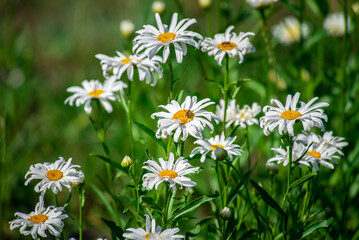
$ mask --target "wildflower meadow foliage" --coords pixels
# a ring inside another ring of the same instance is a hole
[[[298,1],[259,0],[135,1],[86,6],[79,2],[74,2],[74,33],[65,32],[62,41],[71,43],[69,35],[80,38],[71,51],[64,46],[52,49],[46,43],[30,54],[25,46],[29,33],[8,32],[15,42],[7,36],[0,60],[7,59],[0,74],[4,76],[0,117],[1,172],[0,239],[129,239],[175,240],[185,239],[359,239],[359,213],[357,200],[359,196],[359,142],[355,134],[359,124],[358,105],[359,83],[358,28],[359,4],[348,1]],[[71,63],[35,62],[45,56],[43,51],[67,57]],[[80,24],[88,13],[93,19],[85,24]],[[12,10],[20,8],[13,2],[5,6]],[[7,13],[8,20],[20,13]],[[49,79],[39,78],[51,72]],[[43,21],[44,26],[56,27]]]

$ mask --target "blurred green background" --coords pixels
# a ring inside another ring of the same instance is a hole
[[[18,211],[28,213],[32,211],[39,196],[33,191],[34,183],[24,187],[24,176],[31,165],[40,162],[53,162],[60,156],[67,158],[72,157],[75,164],[80,164],[85,174],[87,183],[99,184],[96,176],[104,173],[104,164],[88,154],[103,152],[83,107],[76,108],[64,104],[64,100],[70,95],[65,91],[69,86],[80,85],[84,79],[104,79],[99,62],[94,56],[99,52],[114,57],[115,51],[130,52],[132,37],[127,39],[120,34],[119,23],[126,19],[133,21],[138,31],[145,24],[156,24],[151,7],[152,1],[147,0],[93,1],[88,0],[74,1],[29,1],[13,0],[0,2],[0,123],[1,157],[1,206],[0,239],[21,239],[18,230],[10,231],[8,222],[14,219],[14,213]],[[299,1],[279,1],[268,12],[268,27],[278,23],[284,16],[300,14],[302,20],[310,23],[311,33],[303,42],[284,47],[271,37],[276,59],[275,73],[282,82],[272,83],[267,75],[266,56],[262,25],[259,13],[244,1],[232,0],[213,1],[213,7],[207,10],[201,9],[196,0],[166,0],[166,10],[162,15],[163,22],[169,22],[173,12],[180,12],[181,17],[196,18],[198,23],[189,28],[205,36],[213,36],[213,33],[222,32],[231,24],[235,26],[234,32],[249,31],[257,34],[250,39],[257,51],[246,56],[244,64],[238,65],[238,59],[231,60],[230,80],[250,78],[243,86],[237,96],[237,103],[241,105],[257,102],[262,106],[269,104],[268,99],[274,97],[283,100],[287,94],[302,93],[301,100],[307,101],[316,95],[331,105],[325,111],[329,119],[325,129],[346,138],[350,145],[344,149],[345,156],[334,170],[322,169],[318,188],[323,190],[317,198],[321,206],[328,208],[328,213],[335,217],[328,239],[333,239],[341,235],[343,239],[358,239],[359,215],[359,187],[358,168],[359,141],[356,133],[359,129],[358,100],[359,62],[358,45],[359,39],[358,14],[352,6],[358,1],[329,1],[321,0]],[[217,103],[222,96],[215,85],[206,82],[204,78],[223,79],[223,69],[217,65],[213,58],[198,50],[190,49],[181,65],[175,64],[175,76],[183,75],[174,90],[184,89],[185,95],[198,95],[202,98],[209,97]],[[164,66],[164,79],[160,79],[156,88],[134,81],[134,119],[156,130],[156,121],[150,118],[150,114],[158,110],[157,105],[166,103],[168,87],[167,66]],[[108,133],[109,146],[114,160],[120,161],[129,151],[126,115],[119,103],[113,103],[114,111],[111,115],[112,123]],[[107,217],[101,202],[88,187],[85,209],[85,233],[88,240],[108,231],[100,218]],[[271,156],[270,145],[259,126],[250,127],[253,159],[257,164],[255,178],[264,183],[268,180],[264,164]],[[335,38],[327,36],[322,27],[323,20],[329,12],[341,12],[346,3],[353,27],[348,38]],[[142,140],[136,146],[137,157],[144,161],[146,147],[156,159],[162,153],[151,139],[135,127],[135,137]],[[76,236],[76,227],[68,218],[65,222],[65,228],[71,236]],[[77,203],[74,199],[69,210],[77,211]],[[67,193],[67,189],[60,196],[61,201],[66,201]],[[243,135],[239,131],[238,142],[243,145]],[[185,149],[185,156],[189,156],[192,146]],[[124,184],[118,182],[119,192]],[[215,111],[214,105],[208,109]],[[202,180],[196,176],[197,182]]]

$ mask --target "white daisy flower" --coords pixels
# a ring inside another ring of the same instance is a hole
[[[146,230],[142,228],[129,228],[125,230],[129,232],[127,232],[122,235],[127,239],[124,240],[131,240],[129,239],[136,240],[177,240],[185,237],[181,235],[175,233],[179,232],[179,228],[174,228],[162,230],[161,226],[156,226],[156,222],[153,218],[151,222],[150,216],[146,215]]]
[[[254,36],[255,34],[251,32],[246,32],[248,33],[241,32],[237,35],[236,33],[231,33],[235,26],[229,26],[223,34],[216,34],[213,39],[208,37],[203,40],[200,44],[203,52],[208,52],[208,55],[211,56],[213,55],[218,65],[220,65],[226,53],[231,58],[232,58],[238,55],[239,57],[239,63],[242,63],[244,58],[243,56],[248,53],[255,52],[255,48],[253,46],[250,42],[247,36]]]
[[[135,29],[135,26],[133,22],[129,20],[124,20],[120,22],[120,29],[121,33],[124,37],[129,38],[131,36]]]
[[[275,99],[271,99],[271,104],[275,104],[277,107],[268,106],[268,105],[263,108],[264,116],[260,118],[260,125],[262,129],[263,127],[264,134],[268,136],[278,126],[279,134],[287,133],[287,131],[290,136],[294,136],[294,131],[293,127],[296,122],[299,121],[301,122],[304,130],[309,131],[312,127],[316,127],[321,128],[324,132],[324,126],[322,120],[327,121],[327,117],[323,110],[319,108],[329,106],[329,104],[324,102],[313,104],[318,98],[318,97],[313,98],[306,104],[300,101],[300,107],[297,109],[297,105],[300,94],[298,91],[294,96],[288,95],[285,106],[283,106],[281,102]]]
[[[155,86],[157,82],[156,73],[162,78],[163,74],[162,71],[162,67],[159,63],[162,61],[161,57],[155,56],[151,60],[146,56],[144,54],[140,56],[136,55],[125,56],[125,55],[118,51],[116,51],[118,56],[112,57],[102,54],[98,54],[94,57],[98,58],[101,62],[103,73],[105,77],[108,77],[110,72],[118,79],[122,78],[123,73],[127,71],[127,76],[129,80],[133,81],[134,69],[137,69],[139,74],[139,80],[143,82],[146,78],[146,83],[149,84],[153,81],[151,86]]]
[[[156,13],[162,14],[164,12],[165,8],[165,3],[162,1],[154,1],[152,4],[152,10],[155,14]]]
[[[209,97],[198,102],[196,96],[191,97],[187,96],[184,102],[180,106],[177,101],[173,100],[169,104],[165,105],[160,105],[159,107],[163,108],[169,112],[156,112],[151,115],[152,118],[158,117],[159,119],[157,125],[158,125],[158,129],[156,133],[156,138],[167,138],[175,129],[174,137],[174,141],[177,142],[181,133],[183,134],[181,140],[186,140],[189,134],[196,138],[203,138],[201,133],[207,125],[213,132],[214,128],[211,122],[210,123],[212,117],[217,123],[219,122],[216,115],[214,113],[203,110],[202,109],[215,103],[210,101]]]
[[[192,193],[192,187],[196,186],[196,183],[189,178],[184,175],[194,173],[198,173],[199,167],[192,167],[188,160],[181,157],[174,162],[174,156],[172,152],[169,155],[168,161],[164,161],[163,158],[159,158],[160,164],[152,160],[148,160],[143,164],[149,164],[142,167],[152,172],[150,173],[145,173],[142,178],[143,182],[143,186],[148,190],[152,190],[154,186],[157,189],[160,184],[165,181],[169,182],[171,188],[176,188],[176,184],[180,185],[180,188],[185,187]]]
[[[295,18],[290,16],[284,19],[278,24],[272,27],[272,32],[273,36],[277,38],[281,44],[285,45],[289,45],[295,42],[299,42],[300,40],[301,34],[303,38],[307,37],[309,33],[309,28],[308,24],[304,23],[303,22],[301,26],[299,21]]]
[[[205,140],[199,139],[193,143],[197,144],[201,146],[194,148],[190,155],[191,159],[195,154],[199,153],[202,154],[200,161],[204,162],[208,153],[211,152],[211,158],[215,160],[216,160],[215,150],[218,148],[221,148],[225,150],[230,160],[233,160],[233,155],[236,156],[240,156],[242,151],[239,145],[232,143],[235,141],[236,137],[230,138],[232,137],[225,138],[223,131],[221,135],[216,135],[216,136],[209,139],[203,139]]]
[[[44,202],[41,196],[40,199],[36,206],[34,211],[28,214],[19,212],[16,212],[15,215],[18,218],[9,222],[11,231],[15,228],[20,227],[20,233],[24,235],[32,235],[33,239],[37,239],[38,234],[42,237],[47,237],[47,234],[45,232],[47,229],[53,236],[59,237],[64,225],[61,219],[67,218],[67,215],[62,213],[63,209],[62,207],[49,206],[48,208],[44,208]]]
[[[345,138],[333,136],[333,132],[332,131],[326,132],[321,136],[314,133],[308,133],[303,131],[303,133],[297,135],[294,139],[295,141],[299,141],[306,145],[312,144],[316,147],[320,145],[320,144],[324,142],[324,145],[327,146],[335,148],[337,153],[341,154],[339,155],[344,155],[341,149],[349,144],[347,143],[349,142],[345,142]]]
[[[67,89],[67,91],[74,94],[65,100],[65,104],[69,103],[69,105],[73,107],[74,101],[77,107],[84,104],[85,113],[90,114],[92,111],[91,100],[98,99],[108,113],[111,113],[113,109],[109,101],[109,100],[113,101],[116,100],[120,101],[120,99],[116,92],[120,91],[123,96],[124,94],[123,88],[127,88],[127,84],[121,81],[116,81],[116,77],[108,77],[103,84],[97,80],[84,80],[82,83],[82,87],[74,86]]]
[[[250,4],[252,7],[257,8],[261,8],[266,7],[273,3],[279,1],[277,0],[246,0],[248,4]]]
[[[315,169],[319,170],[319,167],[317,163],[318,163],[328,168],[334,169],[334,165],[330,162],[338,163],[334,160],[340,158],[339,156],[335,155],[337,149],[335,147],[331,147],[324,142],[321,142],[319,145],[315,146],[314,144],[310,146],[307,152],[303,158],[304,161],[312,162],[311,163]]]
[[[287,146],[286,150],[280,147],[281,148],[271,148],[271,150],[277,152],[275,153],[279,153],[274,157],[269,159],[267,162],[275,162],[278,164],[283,163],[283,167],[284,166],[288,165],[289,161],[289,146]],[[293,143],[292,152],[292,163],[296,162],[301,156],[305,153],[306,149],[304,145],[300,143],[295,142]],[[309,160],[303,158],[298,161],[298,164],[303,165],[310,166],[311,161],[307,161]]]
[[[234,119],[236,114],[236,101],[237,100],[233,99],[228,102],[226,112],[226,122],[230,121]],[[222,98],[219,102],[219,105],[216,106],[216,111],[215,113],[218,118],[222,123],[224,119],[224,113],[225,103],[223,99]],[[226,127],[227,129],[227,124]]]
[[[38,179],[42,180],[35,186],[35,192],[41,192],[45,193],[47,189],[51,189],[56,194],[60,191],[62,191],[62,185],[66,187],[71,191],[72,188],[71,185],[73,182],[75,184],[83,181],[84,178],[83,173],[75,169],[80,167],[79,165],[75,165],[71,164],[72,158],[71,158],[66,162],[64,158],[60,157],[55,163],[50,163],[46,162],[42,164],[43,163],[38,163],[34,165],[30,166],[30,169],[25,176],[26,181],[25,183],[26,187],[32,179]]]
[[[345,18],[343,13],[334,13],[327,15],[327,16],[324,21],[323,25],[328,34],[335,37],[340,37],[344,35],[345,31]],[[349,29],[350,23],[350,19],[348,17],[348,31]]]
[[[187,53],[187,48],[186,44],[199,48],[199,44],[193,38],[203,39],[200,34],[190,31],[185,31],[188,27],[196,22],[196,20],[187,18],[182,20],[177,23],[178,14],[174,13],[172,17],[170,26],[164,25],[161,20],[160,16],[157,12],[155,15],[158,29],[150,25],[143,25],[144,29],[137,31],[138,35],[134,40],[133,51],[137,53],[141,52],[145,49],[145,53],[151,59],[156,55],[159,50],[163,48],[163,63],[166,62],[170,52],[170,47],[171,43],[174,46],[177,62],[181,63],[183,58]]]

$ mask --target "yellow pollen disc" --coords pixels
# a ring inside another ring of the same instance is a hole
[[[46,173],[46,177],[51,181],[56,181],[62,178],[63,177],[63,173],[61,171],[57,170],[51,170]]]
[[[311,155],[316,158],[318,159],[322,156],[321,155],[319,152],[315,151],[309,151],[305,154],[307,155]]]
[[[188,123],[188,122],[193,120],[194,114],[192,111],[188,110],[181,110],[177,112],[173,115],[172,119],[177,119],[181,121],[181,124],[185,124]]]
[[[134,59],[128,58],[124,59],[122,59],[121,62],[125,64],[128,64]],[[137,59],[138,63],[139,62],[141,61]]]
[[[39,224],[39,223],[43,223],[49,218],[46,215],[42,214],[38,214],[38,215],[31,216],[28,220],[34,223]]]
[[[171,178],[172,179],[176,178],[177,177],[177,173],[175,171],[169,170],[163,170],[165,171],[161,171],[159,174],[160,177],[165,177],[167,176]]]
[[[150,233],[148,233],[143,237],[146,239],[150,239]]]
[[[231,50],[236,47],[238,46],[234,43],[230,42],[223,42],[219,44],[216,46],[220,49],[225,51],[226,50]]]
[[[217,150],[215,149],[220,148],[224,149],[224,146],[223,145],[215,144],[216,145],[212,145],[209,147],[213,150]]]
[[[294,40],[295,40],[299,39],[300,35],[300,28],[297,26],[288,26],[286,30],[288,30],[284,32],[286,38],[293,41]]]
[[[174,40],[174,39],[176,36],[176,34],[169,32],[167,33],[161,33],[161,34],[157,36],[157,39],[163,43],[167,43],[170,40]]]
[[[104,91],[100,89],[101,90],[95,90],[87,94],[94,97],[97,98],[103,93],[104,93]]]
[[[287,110],[283,112],[280,116],[281,118],[289,120],[293,120],[297,118],[302,116],[303,115],[299,112],[297,111]]]

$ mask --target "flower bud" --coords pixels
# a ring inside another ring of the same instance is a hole
[[[122,22],[121,20],[120,26],[120,30],[123,36],[127,38],[129,38],[131,36],[135,29],[135,26],[132,21],[128,20],[123,20]]]
[[[279,169],[278,165],[272,162],[267,162],[266,165],[267,172],[272,175],[274,175],[278,174],[279,170]]]
[[[162,14],[164,12],[165,8],[165,3],[161,1],[154,1],[152,5],[152,9],[154,13],[157,13]]]
[[[214,150],[215,157],[216,155],[216,160],[226,160],[227,158],[227,151],[220,147],[217,147],[215,151]]]
[[[223,220],[227,220],[231,219],[232,215],[231,210],[227,207],[225,207],[220,211],[220,215]]]
[[[199,0],[199,4],[202,9],[207,9],[211,7],[212,1],[210,0]]]
[[[128,156],[126,155],[123,159],[121,163],[121,166],[124,168],[128,168],[132,165],[133,165],[132,159]]]

